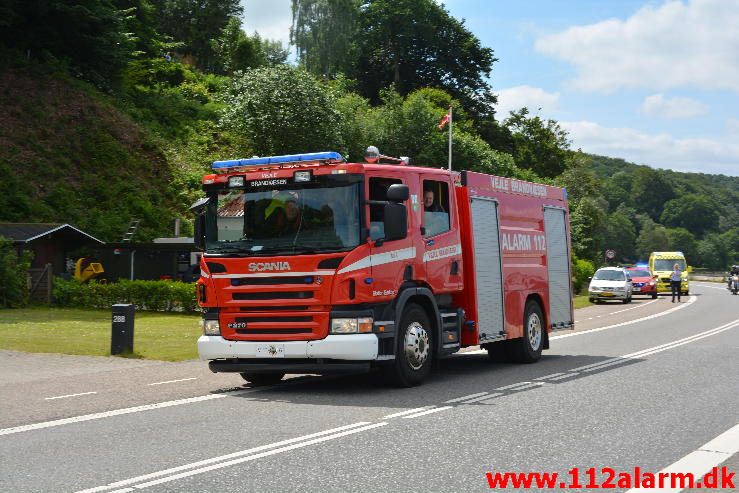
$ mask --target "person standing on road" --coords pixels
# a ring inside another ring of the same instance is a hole
[[[679,264],[675,262],[673,270],[670,277],[671,290],[672,294],[672,301],[674,304],[676,293],[679,303],[681,300],[681,289],[682,273]]]

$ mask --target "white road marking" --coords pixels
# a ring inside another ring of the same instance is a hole
[[[654,299],[656,300],[652,300],[645,303],[641,303],[635,306],[612,312],[606,315],[612,315],[640,308],[656,302],[660,300],[658,299]]]
[[[157,403],[90,414],[31,424],[2,429],[0,429],[0,436],[29,431],[94,420],[145,411],[170,407],[186,404],[206,401],[223,398],[231,396],[237,396],[258,391],[264,389],[264,387],[257,389],[247,389],[224,393],[207,395]]]
[[[630,321],[628,321],[593,329],[550,337],[550,340],[553,340],[571,337],[607,330],[614,328],[641,322],[663,316],[684,308],[695,302],[697,298],[694,296],[690,296],[689,300],[684,303],[665,311]]]
[[[436,406],[426,406],[424,407],[416,408],[384,416],[382,419],[390,419],[401,416],[427,410],[428,409],[435,407]]]
[[[43,398],[46,400],[52,400],[68,398],[87,395],[96,394],[98,393],[96,392],[93,391],[89,392],[80,393],[65,395]]]
[[[494,393],[486,395],[482,397],[473,398],[466,401],[462,402],[462,404],[466,404],[484,401],[486,400],[495,398],[504,395],[504,393],[497,392],[499,393]]]
[[[510,390],[520,386],[531,384],[533,382],[527,381],[523,382],[521,382],[501,387],[496,388],[495,390],[501,391],[502,390]]]
[[[707,443],[695,451],[689,454],[663,469],[660,473],[692,473],[697,481],[714,467],[717,466],[731,457],[739,451],[739,423],[733,427]],[[666,492],[677,493],[685,488],[661,488],[649,489],[650,493],[655,492],[668,493]],[[640,492],[644,491],[643,489],[633,488],[629,490],[625,493]]]
[[[640,358],[678,347],[708,337],[712,336],[739,326],[739,319],[715,328],[680,339],[625,355],[613,358],[610,358],[600,362],[571,369],[570,372],[576,372],[581,371],[588,372],[595,371],[610,366],[623,363],[629,360]]]
[[[532,380],[537,381],[551,379],[554,377],[560,376],[564,374],[565,373],[559,372],[557,373],[555,373],[547,375],[540,377],[535,378]]]
[[[727,287],[728,281],[721,287],[711,285],[703,284],[693,281],[691,282],[699,286],[714,289],[716,289],[728,291]]]
[[[165,381],[150,383],[146,385],[151,386],[181,382],[195,380],[198,378],[196,377],[190,377],[192,378],[188,378],[173,380]]]
[[[573,371],[572,373],[567,374],[556,377],[549,379],[552,381],[558,381],[574,377],[579,375],[579,373]]]
[[[451,403],[458,402],[489,394],[486,392],[483,392],[479,393],[471,394],[469,395],[452,399],[445,401],[445,403]]]
[[[403,419],[410,419],[442,411],[454,408],[451,406],[447,406],[443,407],[433,408],[419,413],[403,416]]]
[[[366,422],[361,422],[337,428],[253,448],[184,465],[159,471],[144,475],[77,492],[78,493],[96,493],[110,490],[124,486],[132,486],[128,488],[115,490],[120,493],[141,489],[152,486],[230,466],[320,443],[356,433],[366,431],[387,425],[387,421],[373,424]]]
[[[515,392],[526,390],[542,386],[546,384],[545,382],[531,382],[527,385],[525,385],[514,388],[510,391]]]

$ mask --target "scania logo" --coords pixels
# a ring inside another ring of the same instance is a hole
[[[275,271],[287,271],[291,270],[289,262],[253,262],[249,264],[249,272]]]

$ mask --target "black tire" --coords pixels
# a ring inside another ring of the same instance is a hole
[[[255,385],[268,385],[275,384],[281,381],[285,374],[286,373],[257,373],[253,374],[248,372],[240,373],[240,374],[243,379]]]
[[[595,299],[593,298],[589,298],[589,302],[592,303],[596,302],[595,301]]]
[[[599,299],[598,299],[594,301],[596,302],[595,303],[599,305],[604,303],[604,301]]]
[[[631,303],[632,299],[632,297],[630,296],[627,298],[621,301],[625,304],[627,304]]]
[[[410,387],[420,385],[428,376],[431,369],[434,351],[434,332],[426,312],[422,307],[416,304],[409,304],[405,308],[398,328],[395,357],[393,364],[385,368],[384,373],[386,382],[394,386],[403,387]]]
[[[540,359],[543,347],[546,328],[544,319],[541,308],[536,301],[531,300],[527,302],[524,312],[523,337],[507,341],[510,356],[513,361],[526,364],[535,362]]]
[[[652,293],[651,297],[653,298],[651,299],[656,299],[658,298],[658,294],[655,292],[656,293]]]

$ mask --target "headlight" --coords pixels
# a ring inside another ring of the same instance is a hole
[[[331,320],[331,333],[336,334],[367,333],[372,333],[373,320],[370,316],[363,318],[337,318]]]
[[[230,176],[228,182],[229,187],[243,187],[245,182],[244,176]]]
[[[218,320],[204,320],[202,319],[199,321],[201,330],[204,335],[220,335],[220,326]]]

